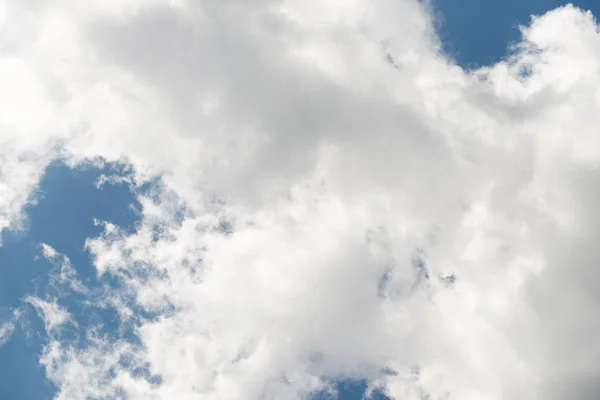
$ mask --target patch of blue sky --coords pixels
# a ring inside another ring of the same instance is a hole
[[[94,224],[94,219],[108,221],[128,231],[133,231],[139,218],[135,210],[138,206],[134,195],[127,184],[106,184],[99,188],[95,184],[102,174],[123,173],[122,166],[110,165],[103,168],[85,167],[72,169],[61,163],[55,163],[48,167],[36,196],[37,202],[27,207],[27,224],[23,231],[7,231],[3,233],[3,245],[0,249],[0,324],[5,321],[14,321],[15,331],[0,349],[0,399],[51,399],[57,390],[46,378],[39,361],[40,352],[47,339],[42,321],[31,307],[23,303],[24,296],[32,295],[42,298],[58,296],[60,305],[67,308],[73,319],[81,328],[102,325],[107,334],[117,334],[118,317],[115,311],[86,305],[83,296],[71,291],[61,295],[53,292],[54,288],[50,285],[52,270],[57,267],[41,256],[41,243],[46,243],[60,253],[69,257],[79,279],[91,290],[100,291],[117,283],[108,279],[98,280],[89,253],[84,250],[85,238],[98,236],[103,228]],[[65,340],[80,340],[79,333],[66,330],[61,338]],[[14,310],[22,310],[18,318],[13,317]]]
[[[333,385],[333,391],[330,392],[326,391],[322,391],[313,395],[312,400],[338,400],[336,399],[345,400],[386,400],[390,399],[379,389],[374,389],[370,394],[368,388],[369,382],[365,380],[347,379],[336,381]]]
[[[437,30],[445,52],[464,68],[471,69],[493,64],[505,58],[510,52],[510,46],[522,39],[518,26],[529,24],[531,15],[541,15],[548,11],[570,3],[584,10],[589,10],[596,16],[600,15],[600,0],[578,0],[569,2],[560,0],[430,0],[437,18]]]

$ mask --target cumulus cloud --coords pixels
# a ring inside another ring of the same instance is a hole
[[[600,36],[593,16],[569,5],[532,19],[513,55],[498,64],[474,71],[464,71],[441,54],[427,5],[417,0],[170,1],[48,2],[2,1],[0,71],[1,136],[0,141],[0,230],[16,224],[48,162],[59,157],[73,166],[83,163],[121,162],[131,166],[130,182],[142,205],[140,224],[133,234],[103,221],[104,234],[86,241],[99,277],[120,283],[89,302],[118,311],[121,326],[116,337],[95,329],[82,330],[83,341],[73,344],[60,335],[50,335],[41,360],[61,399],[105,398],[152,399],[299,399],[325,387],[331,377],[367,378],[394,399],[595,399],[599,396],[596,333],[600,327],[597,266],[600,259],[597,241],[600,152],[598,108]],[[61,266],[60,280],[78,294],[89,294],[66,259],[44,244],[42,254]],[[69,313],[55,302],[26,298],[42,315],[49,330],[69,321]]]

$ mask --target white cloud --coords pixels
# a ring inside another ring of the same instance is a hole
[[[15,328],[14,324],[10,321],[6,322],[5,322],[0,325],[0,346],[4,345],[10,338],[14,332]]]
[[[323,386],[323,378],[340,375],[363,377],[382,383],[392,399],[528,399],[597,398],[599,309],[596,236],[600,149],[597,135],[600,39],[593,17],[569,5],[533,19],[514,57],[469,75],[440,55],[429,12],[420,1],[221,1],[197,2],[95,2],[85,7],[66,0],[38,7],[32,2],[3,2],[0,105],[11,111],[0,117],[3,131],[0,148],[0,230],[14,223],[49,161],[60,156],[72,164],[101,160],[126,162],[134,168],[133,185],[162,176],[152,192],[139,195],[144,219],[136,233],[130,235],[107,223],[105,235],[87,240],[99,274],[112,274],[125,285],[100,302],[116,307],[126,326],[134,320],[140,345],[89,331],[83,348],[52,334],[41,359],[49,376],[60,388],[59,399],[111,396],[166,399],[295,399]],[[56,303],[28,297],[51,329],[69,321],[69,314]],[[79,293],[86,293],[67,260],[44,246],[42,252],[61,266],[61,281],[75,280]]]
[[[48,334],[52,333],[63,324],[71,321],[71,318],[67,310],[57,304],[56,300],[50,301],[43,300],[37,297],[32,296],[28,296],[23,299],[24,302],[28,303],[35,308],[39,316],[44,322]]]
[[[52,261],[56,259],[56,257],[60,254],[53,247],[45,243],[41,244],[42,249],[42,253],[43,257],[50,261]]]

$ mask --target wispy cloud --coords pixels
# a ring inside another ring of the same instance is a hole
[[[15,327],[13,323],[9,321],[10,322],[5,322],[0,325],[0,346],[4,345],[10,338],[12,335],[15,329]]]

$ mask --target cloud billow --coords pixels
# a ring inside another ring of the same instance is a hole
[[[107,335],[79,326],[84,343],[73,344],[60,335],[61,325],[74,325],[68,310],[52,299],[25,298],[45,320],[49,335],[40,361],[58,389],[57,399],[111,398],[152,399],[300,399],[327,389],[328,378],[347,377],[371,383],[393,399],[595,399],[599,396],[596,333],[600,324],[596,237],[600,175],[599,97],[600,37],[593,15],[568,5],[532,19],[514,53],[498,64],[466,72],[442,54],[429,10],[418,0],[368,2],[364,0],[147,1],[125,0],[78,2],[66,0],[43,3],[6,1],[1,5],[0,112],[0,229],[17,228],[46,166],[59,158],[73,167],[94,162],[118,162],[131,168],[127,176],[114,177],[131,185],[140,203],[141,219],[134,232],[98,220],[104,234],[85,241],[99,276],[118,282],[118,289],[89,300],[96,306],[115,310],[126,335]],[[87,289],[71,270],[55,284],[84,296]],[[44,248],[49,258],[61,257],[54,249]],[[0,343],[12,328],[2,324]]]

